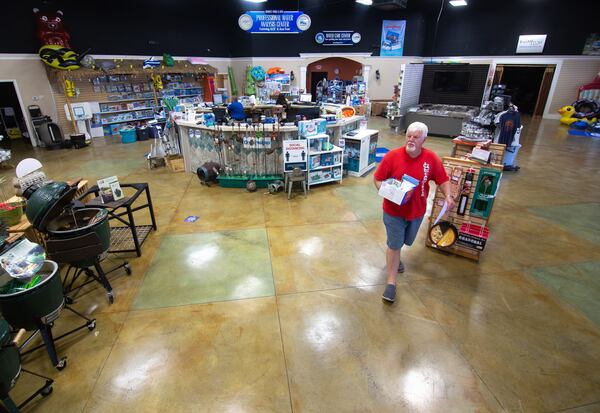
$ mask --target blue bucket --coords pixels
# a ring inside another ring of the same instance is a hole
[[[386,153],[390,152],[389,151],[389,149],[382,147],[376,149],[376,161],[377,163],[381,162]]]
[[[137,137],[136,130],[135,128],[124,128],[119,130],[119,132],[121,136],[121,141],[123,144],[132,143],[136,142]]]
[[[518,145],[512,146],[508,146],[506,149],[504,159],[504,165],[509,166],[513,166],[513,165],[515,161],[519,150],[521,146],[519,143]]]

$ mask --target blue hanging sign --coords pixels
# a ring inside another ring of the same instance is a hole
[[[241,15],[237,21],[241,29],[250,33],[267,34],[295,34],[303,32],[309,29],[311,24],[311,20],[309,16],[300,11],[290,11],[269,10],[265,11],[249,11]]]
[[[406,20],[396,20],[392,21],[388,20],[384,20],[382,24],[382,32],[381,41],[380,56],[403,56],[403,51],[404,40],[406,25]]]
[[[324,31],[320,32],[315,35],[315,42],[323,46],[352,46],[360,42],[361,38],[360,33],[349,30],[343,31]]]

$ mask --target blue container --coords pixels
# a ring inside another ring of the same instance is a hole
[[[375,158],[377,163],[381,162],[386,153],[390,152],[389,151],[389,149],[382,147],[376,149],[376,156]]]
[[[518,145],[512,146],[508,146],[506,149],[504,159],[504,165],[509,166],[513,166],[513,165],[515,161],[519,150],[521,146],[519,143]]]
[[[136,129],[134,128],[128,129],[130,128],[119,129],[121,130],[119,132],[121,136],[121,141],[123,144],[132,143],[136,142],[137,137],[136,134]]]

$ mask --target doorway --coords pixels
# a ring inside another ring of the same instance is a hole
[[[312,96],[311,100],[312,102],[316,102],[317,88],[318,83],[322,80],[327,78],[328,73],[326,72],[310,72],[310,76],[311,82],[310,92]]]
[[[511,101],[518,107],[520,112],[534,116],[543,116],[555,69],[555,65],[497,65],[493,83],[506,85],[506,94],[511,96]]]
[[[27,121],[23,112],[18,94],[13,81],[0,81],[0,134],[11,139],[21,139],[24,137],[28,137]]]
[[[306,90],[312,94],[312,100],[316,102],[316,85],[321,79],[325,77],[329,80],[333,80],[352,81],[355,76],[361,76],[362,74],[363,67],[362,63],[346,58],[340,57],[330,57],[318,60],[311,63],[307,66],[307,71]]]

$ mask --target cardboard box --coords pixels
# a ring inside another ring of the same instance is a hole
[[[418,185],[419,185],[419,181],[405,174],[401,182],[393,178],[383,181],[378,193],[382,197],[391,201],[399,205],[405,204],[409,201]]]

